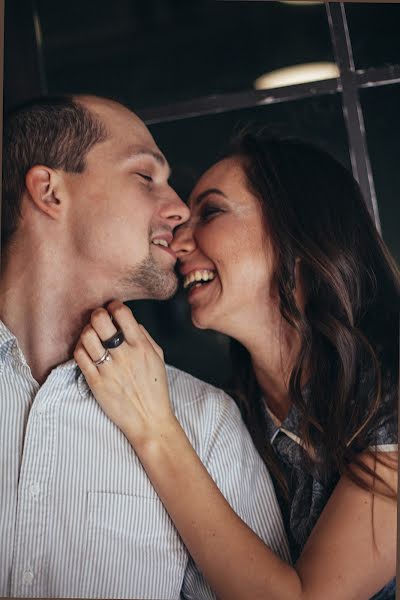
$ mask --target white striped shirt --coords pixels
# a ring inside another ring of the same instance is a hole
[[[53,369],[42,386],[35,381],[15,337],[0,320],[0,455],[1,459],[0,558],[0,596],[171,599],[185,598],[200,600],[215,597],[194,564],[131,446],[121,432],[103,413],[73,359]],[[266,543],[283,558],[290,559],[281,516],[269,474],[255,450],[234,402],[221,391],[174,368],[168,367],[171,399],[177,416],[202,461],[233,508]]]

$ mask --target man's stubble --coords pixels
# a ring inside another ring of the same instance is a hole
[[[150,253],[147,257],[129,271],[122,281],[122,287],[128,291],[134,289],[138,290],[143,290],[143,295],[139,299],[147,299],[166,300],[172,297],[176,293],[178,286],[178,282],[177,277],[173,269],[167,270],[158,264]]]

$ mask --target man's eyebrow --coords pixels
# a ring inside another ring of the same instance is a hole
[[[156,160],[158,164],[162,166],[167,168],[170,177],[171,174],[171,169],[167,161],[164,156],[160,153],[146,148],[142,148],[134,147],[135,148],[130,148],[126,154],[127,159],[140,157],[141,156],[150,156]]]
[[[197,196],[193,202],[193,206],[195,207],[195,206],[199,205],[202,200],[209,195],[214,194],[215,194],[219,195],[226,199],[226,196],[222,191],[217,188],[208,188]]]

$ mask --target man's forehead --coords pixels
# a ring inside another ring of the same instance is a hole
[[[154,159],[157,163],[166,168],[170,173],[170,168],[168,162],[165,157],[155,144],[155,142],[151,144],[132,143],[121,148],[121,152],[120,157],[122,159],[138,158],[142,156],[148,156]]]
[[[157,146],[150,132],[143,121],[134,113],[126,107],[114,101],[96,97],[89,96],[87,97],[80,97],[78,101],[85,105],[88,109],[97,114],[107,128],[108,134],[107,140],[103,143],[103,147],[107,146],[117,158],[119,160],[126,160],[148,155],[158,162],[157,163],[171,171],[166,158]]]
[[[118,105],[115,107],[111,107],[111,111],[108,111],[107,118],[107,126],[109,133],[110,141],[115,142],[118,146],[118,153],[121,159],[133,157],[146,154],[153,157],[158,162],[163,165],[167,164],[166,159],[159,149],[150,132],[142,120],[136,115],[124,107],[120,110]]]

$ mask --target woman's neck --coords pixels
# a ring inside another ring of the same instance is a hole
[[[252,338],[245,346],[250,354],[255,376],[269,409],[281,422],[285,419],[289,411],[291,404],[289,397],[289,380],[299,351],[299,339],[290,326],[281,325],[274,336],[270,331]]]

